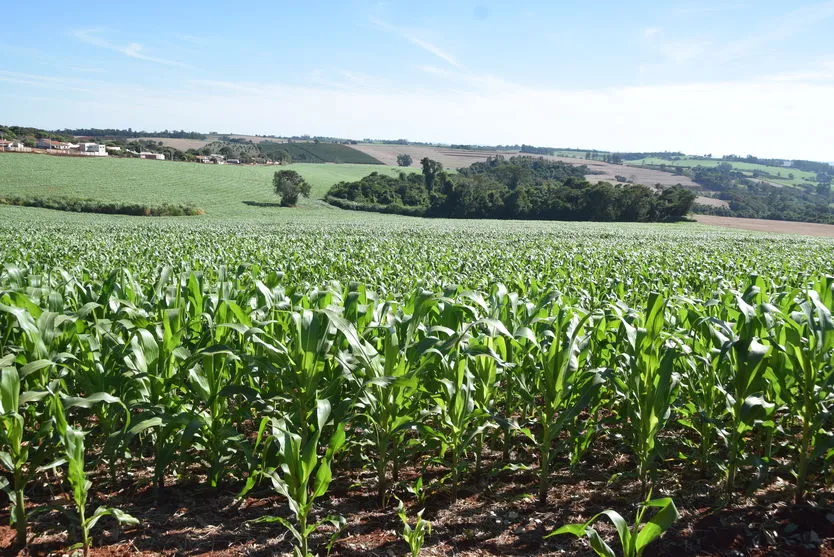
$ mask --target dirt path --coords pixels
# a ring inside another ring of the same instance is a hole
[[[755,219],[701,215],[695,215],[696,220],[700,223],[714,226],[772,233],[781,233],[834,238],[834,225],[759,219]]]

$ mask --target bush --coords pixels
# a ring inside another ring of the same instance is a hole
[[[8,196],[9,197],[0,197],[0,204],[5,205],[33,207],[70,212],[106,214],[116,214],[138,216],[195,216],[205,214],[204,210],[190,205],[173,205],[169,204],[155,205],[148,205],[133,203],[105,202],[92,199],[85,199],[58,197],[52,198]]]

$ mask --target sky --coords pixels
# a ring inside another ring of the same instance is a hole
[[[480,145],[514,144],[623,151],[681,151],[691,154],[732,154],[834,161],[834,0],[573,1],[389,0],[201,2],[144,0],[140,2],[9,2],[4,5],[0,39],[0,123],[54,129],[88,127],[153,130],[180,129],[208,132],[394,139]]]

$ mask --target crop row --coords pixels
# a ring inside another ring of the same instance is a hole
[[[132,517],[105,504],[90,513],[90,467],[95,463],[116,481],[132,471],[150,465],[156,486],[171,478],[196,478],[210,485],[237,485],[241,494],[271,485],[289,505],[280,516],[262,518],[285,523],[301,556],[310,554],[309,538],[324,523],[339,523],[338,517],[321,517],[316,505],[341,470],[372,470],[380,506],[402,491],[399,474],[404,466],[445,470],[430,486],[456,500],[461,482],[484,473],[484,454],[493,455],[488,466],[527,468],[537,476],[539,505],[547,505],[554,471],[583,465],[601,446],[614,446],[629,456],[644,495],[663,488],[676,464],[684,463],[706,475],[721,475],[727,494],[774,475],[795,478],[793,497],[798,501],[829,480],[826,471],[834,452],[834,370],[830,361],[834,344],[834,278],[799,274],[791,285],[750,275],[740,287],[713,279],[708,295],[695,296],[681,285],[654,292],[649,274],[627,285],[601,278],[598,286],[561,291],[532,281],[524,291],[496,283],[484,290],[418,288],[386,296],[358,283],[313,286],[288,282],[285,275],[244,266],[234,269],[218,266],[209,274],[164,268],[147,281],[119,268],[97,278],[61,272],[38,274],[12,266],[0,276],[0,439],[0,459],[21,544],[27,539],[27,491],[36,480],[56,473],[73,502],[83,547],[89,547],[91,530],[104,515],[131,523]]]

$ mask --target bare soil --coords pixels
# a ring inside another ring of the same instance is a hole
[[[695,215],[695,219],[701,223],[716,226],[754,231],[824,237],[834,237],[834,225],[759,219],[754,219],[705,215]]]
[[[730,207],[727,201],[719,199],[713,197],[701,196],[696,196],[695,203],[698,204],[708,206],[726,208]]]
[[[446,470],[435,466],[422,472],[431,489],[422,507],[401,485],[396,493],[405,500],[411,519],[421,507],[432,526],[422,556],[591,556],[586,542],[568,536],[544,537],[565,523],[582,522],[606,508],[613,508],[631,520],[639,499],[639,483],[632,478],[633,461],[612,449],[593,456],[571,471],[565,462],[553,479],[547,506],[539,506],[534,495],[537,489],[535,470],[490,469],[491,454],[485,452],[485,468],[479,479],[470,473],[455,503],[450,500],[450,489],[435,482]],[[93,474],[92,509],[101,502],[123,509],[140,520],[140,526],[122,529],[111,518],[103,519],[95,529],[93,556],[159,555],[170,556],[260,556],[289,554],[291,538],[280,524],[251,523],[256,518],[275,515],[287,518],[290,513],[282,498],[266,486],[242,500],[236,500],[239,484],[213,489],[200,482],[200,477],[178,482],[171,480],[159,491],[150,485],[146,467],[139,466],[135,475],[111,481],[104,471]],[[683,464],[660,474],[656,496],[672,495],[682,515],[662,539],[647,549],[646,557],[834,555],[834,492],[819,490],[812,493],[809,505],[791,505],[792,484],[775,473],[757,491],[721,499],[721,478],[702,476]],[[332,548],[331,556],[342,557],[407,555],[408,548],[401,538],[402,525],[395,511],[395,499],[385,508],[378,508],[373,475],[363,472],[337,471],[338,479],[316,509],[317,518],[339,513],[348,521]],[[24,556],[68,555],[78,532],[60,509],[71,510],[69,501],[58,484],[36,486],[29,494],[31,509],[41,510],[31,519],[29,549],[21,550],[13,546],[14,532],[7,526],[0,527],[0,554]],[[313,551],[323,556],[334,529],[327,525],[311,539]],[[613,527],[603,519],[596,528],[615,548],[619,547]],[[418,469],[404,468],[401,478],[405,484],[418,476]],[[0,522],[8,525],[8,510],[0,512]]]

